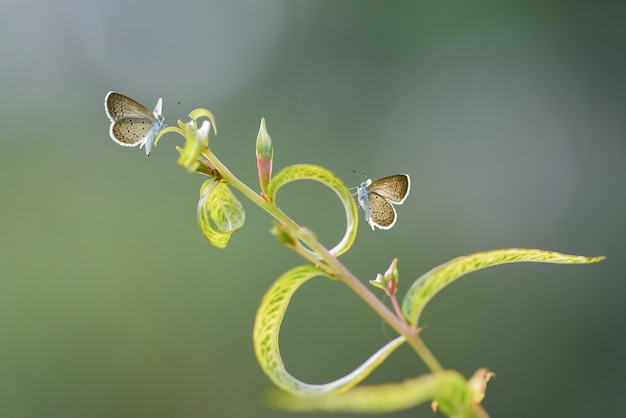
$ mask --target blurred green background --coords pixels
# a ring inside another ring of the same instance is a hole
[[[278,275],[303,262],[269,235],[270,217],[246,201],[247,224],[223,251],[211,247],[201,235],[194,215],[202,176],[188,174],[174,163],[181,140],[167,135],[147,160],[143,150],[119,148],[109,137],[103,101],[108,90],[123,92],[150,107],[163,96],[166,121],[171,125],[197,107],[208,107],[216,115],[220,134],[211,141],[214,152],[241,178],[257,189],[254,143],[261,117],[265,117],[275,148],[275,170],[296,163],[315,163],[331,169],[351,187],[360,182],[353,169],[375,178],[404,171],[412,176],[412,191],[393,230],[372,232],[362,219],[357,244],[341,259],[365,282],[383,270],[397,256],[404,288],[423,272],[456,256],[510,246],[548,249],[590,256],[607,255],[607,262],[591,266],[511,265],[478,272],[450,286],[426,309],[424,340],[443,364],[468,375],[483,365],[497,372],[483,405],[495,417],[566,417],[617,416],[625,410],[625,283],[626,62],[623,2],[275,1],[80,1],[6,0],[0,6],[0,79],[2,128],[0,162],[0,417],[288,417],[292,414],[267,409],[258,402],[258,392],[270,384],[255,361],[251,339],[254,316],[264,292]],[[286,367],[299,378],[320,384],[346,374],[395,334],[342,284],[318,279],[297,293],[281,334]],[[342,235],[344,217],[333,193],[307,181],[288,186],[279,197],[285,210],[332,245]],[[366,382],[401,381],[427,371],[416,356],[404,346]],[[394,416],[432,416],[427,405]]]

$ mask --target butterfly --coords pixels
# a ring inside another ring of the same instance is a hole
[[[114,92],[109,92],[105,98],[105,110],[107,115],[111,121],[110,130],[110,136],[114,141],[123,146],[146,146],[146,155],[150,156],[151,151],[158,133],[165,127],[162,112],[162,99],[159,98],[153,112],[147,108],[134,100],[122,94]]]
[[[365,219],[374,231],[374,227],[386,230],[392,228],[396,222],[397,216],[394,204],[399,205],[405,201],[409,193],[410,187],[410,177],[406,174],[397,174],[373,181],[370,179],[363,181],[357,189],[357,199],[359,204],[363,209],[365,213]]]

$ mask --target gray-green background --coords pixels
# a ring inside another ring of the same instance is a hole
[[[412,176],[412,189],[394,230],[373,232],[362,222],[355,247],[341,259],[365,282],[398,257],[403,289],[423,272],[454,257],[478,251],[512,246],[550,249],[582,255],[607,255],[607,262],[590,266],[511,265],[478,272],[450,286],[426,309],[424,340],[444,365],[468,375],[483,365],[497,372],[483,405],[495,417],[561,417],[620,416],[625,408],[625,279],[626,62],[623,2],[279,1],[40,1],[5,0],[0,6],[0,145],[0,414],[4,417],[292,417],[259,405],[257,394],[270,383],[255,362],[251,339],[254,316],[262,295],[276,277],[302,261],[271,237],[269,216],[244,200],[249,219],[225,251],[212,248],[199,233],[194,212],[202,176],[190,175],[175,164],[177,136],[166,136],[148,160],[142,150],[120,148],[110,138],[102,101],[109,90],[121,91],[151,108],[162,95],[166,120],[171,125],[197,107],[208,107],[217,117],[220,135],[211,139],[214,152],[242,179],[257,187],[254,143],[260,119],[265,116],[275,147],[275,169],[304,161],[328,167],[352,187],[360,182],[353,169],[378,177],[404,171]],[[305,381],[321,383],[344,375],[394,334],[342,284],[319,279],[301,289],[287,315],[281,341],[288,369]],[[289,185],[279,197],[287,212],[332,245],[343,229],[343,214],[333,194],[316,183]],[[401,348],[367,382],[399,381],[427,371],[408,347]],[[427,405],[394,416],[431,416]]]

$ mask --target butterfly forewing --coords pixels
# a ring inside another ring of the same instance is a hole
[[[386,177],[374,181],[367,187],[370,192],[374,192],[387,199],[392,203],[398,204],[402,204],[405,200],[409,193],[410,187],[410,180],[408,175],[404,174],[399,174]]]
[[[151,111],[141,104],[130,98],[121,94],[114,92],[110,92],[106,97],[106,108],[109,118],[113,121],[118,121],[124,118],[133,117],[138,117],[142,118],[151,117],[156,119]]]

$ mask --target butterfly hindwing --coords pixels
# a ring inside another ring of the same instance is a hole
[[[377,226],[382,229],[390,229],[395,224],[396,218],[396,211],[392,204],[384,197],[378,193],[371,190],[368,196],[369,212],[369,216],[366,220],[372,227]]]
[[[143,145],[151,132],[153,124],[151,120],[143,118],[135,118],[127,117],[119,120],[113,123],[110,130],[111,136],[118,144],[125,146],[132,146]]]

